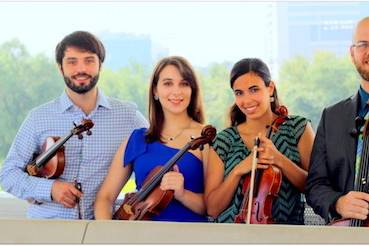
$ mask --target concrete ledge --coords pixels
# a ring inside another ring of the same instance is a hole
[[[0,244],[8,244],[12,243],[19,244],[23,243],[32,244],[79,244],[83,243],[83,240],[88,221],[54,220],[14,220],[0,219],[0,230],[1,234],[0,239]]]
[[[327,226],[303,226],[281,225],[255,225],[196,223],[151,222],[139,221],[91,221],[88,225],[85,237],[84,243],[91,244],[97,243],[102,244],[112,243],[145,244],[151,243],[168,244],[188,243],[195,244],[201,243],[212,244],[231,244],[238,243],[247,244],[251,243],[254,244],[258,243],[267,244],[273,243],[286,244],[300,244],[333,243],[338,244],[369,243],[368,228],[329,227]]]
[[[185,223],[163,222],[139,221],[84,221],[62,220],[10,220],[4,219],[0,221],[0,244],[21,244],[25,243],[30,244],[110,244],[147,244],[151,243],[160,244],[232,244],[236,243],[249,244],[269,244],[271,243],[282,244],[369,244],[368,228],[333,227],[322,226],[265,225],[220,224],[204,223]]]
[[[18,199],[14,197],[9,196],[7,197],[1,197],[0,195],[0,219],[26,219],[26,212],[28,207],[28,203],[26,201]]]

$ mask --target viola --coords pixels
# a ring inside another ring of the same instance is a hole
[[[357,181],[355,182],[354,191],[369,193],[369,119],[365,121],[362,133],[363,139],[362,152],[361,154],[360,167]],[[362,227],[369,227],[369,217],[365,220],[353,219],[340,219],[332,221],[329,225],[334,226],[339,226]]]
[[[202,149],[204,144],[210,144],[215,137],[216,133],[216,129],[208,124],[203,129],[200,137],[191,140],[181,149],[163,166],[158,166],[153,169],[145,180],[141,189],[137,192],[130,193],[126,194],[122,204],[114,214],[112,219],[121,220],[149,220],[154,215],[158,215],[170,203],[174,196],[174,190],[168,190],[164,191],[160,189],[159,185],[164,174],[171,170],[174,165],[189,149],[194,150],[198,148]]]
[[[42,153],[38,155],[28,164],[26,166],[25,170],[29,175],[34,176],[54,179],[59,177],[63,173],[65,165],[64,145],[72,136],[77,135],[79,139],[82,139],[83,137],[82,133],[87,131],[87,135],[92,135],[90,130],[94,125],[92,121],[85,118],[80,125],[76,125],[67,135],[61,138],[59,137],[47,137],[42,147]]]
[[[244,196],[239,212],[235,217],[234,223],[259,224],[270,224],[274,223],[272,216],[272,205],[275,198],[276,198],[280,188],[282,180],[282,174],[280,169],[273,165],[269,165],[269,167],[265,169],[256,169],[257,160],[258,156],[257,149],[259,146],[259,142],[257,138],[254,143],[252,166],[251,174],[248,174],[243,181],[242,192]],[[288,109],[284,106],[280,106],[277,111],[278,116],[268,128],[266,136],[269,139],[288,118]]]

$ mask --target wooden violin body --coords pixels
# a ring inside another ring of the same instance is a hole
[[[252,224],[273,224],[274,222],[271,216],[272,212],[272,201],[276,198],[279,191],[282,180],[282,174],[279,168],[271,165],[266,169],[262,170],[258,170],[262,175],[259,174],[261,178],[256,178],[256,182],[254,191],[259,191],[253,195],[252,208],[250,222]],[[245,223],[246,219],[247,211],[246,206],[242,206],[239,213],[235,218],[235,223]],[[250,184],[250,175],[245,177],[243,185],[242,192],[247,195]]]
[[[112,219],[123,220],[149,220],[153,215],[157,215],[164,209],[165,209],[172,200],[174,196],[174,190],[168,190],[164,191],[160,189],[159,185],[164,174],[171,170],[175,163],[180,158],[190,149],[194,150],[212,141],[216,134],[216,129],[209,125],[204,127],[200,137],[192,140],[189,142],[180,150],[163,166],[158,166],[151,171],[145,180],[141,189],[137,192],[127,194],[122,204],[114,214]]]
[[[45,165],[39,168],[38,166],[34,165],[27,165],[26,168],[29,175],[33,176],[49,178],[57,178],[63,173],[65,165],[65,161],[64,148],[65,147],[61,146]],[[61,137],[48,137],[45,141],[42,147],[42,152],[44,152],[51,148],[60,138]]]
[[[42,153],[36,156],[30,163],[26,165],[25,171],[31,176],[43,177],[52,179],[57,178],[63,173],[65,165],[64,144],[74,135],[78,135],[79,139],[83,139],[82,133],[87,130],[87,135],[91,135],[90,129],[94,126],[92,120],[84,119],[80,125],[74,127],[67,135],[62,138],[58,137],[47,137],[42,147]]]
[[[126,194],[126,195],[123,201],[123,205],[118,209],[114,216],[115,219],[124,220],[150,220],[151,216],[157,215],[165,208],[167,207],[172,200],[174,196],[174,191],[170,190],[163,191],[159,187],[155,187],[149,195],[145,199],[141,201],[135,200],[136,202],[132,204],[128,203],[138,194],[135,192]],[[159,173],[162,167],[158,166],[152,170],[144,182],[144,187],[148,185],[150,181],[150,179]]]

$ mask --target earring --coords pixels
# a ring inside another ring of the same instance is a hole
[[[154,100],[159,100],[159,97],[156,95],[154,95]]]
[[[274,96],[270,96],[270,102],[274,102],[275,100]]]

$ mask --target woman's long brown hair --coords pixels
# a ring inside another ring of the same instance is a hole
[[[164,119],[164,115],[162,107],[159,101],[154,99],[154,91],[157,86],[161,72],[166,66],[171,65],[175,66],[179,71],[184,80],[186,80],[190,85],[192,91],[191,96],[190,103],[187,109],[188,115],[194,120],[200,123],[204,123],[204,112],[200,92],[199,83],[193,68],[190,64],[185,58],[178,56],[170,56],[163,59],[159,61],[154,70],[150,81],[149,96],[149,116],[150,126],[146,133],[146,141],[148,142],[161,141],[161,134],[163,129]]]

